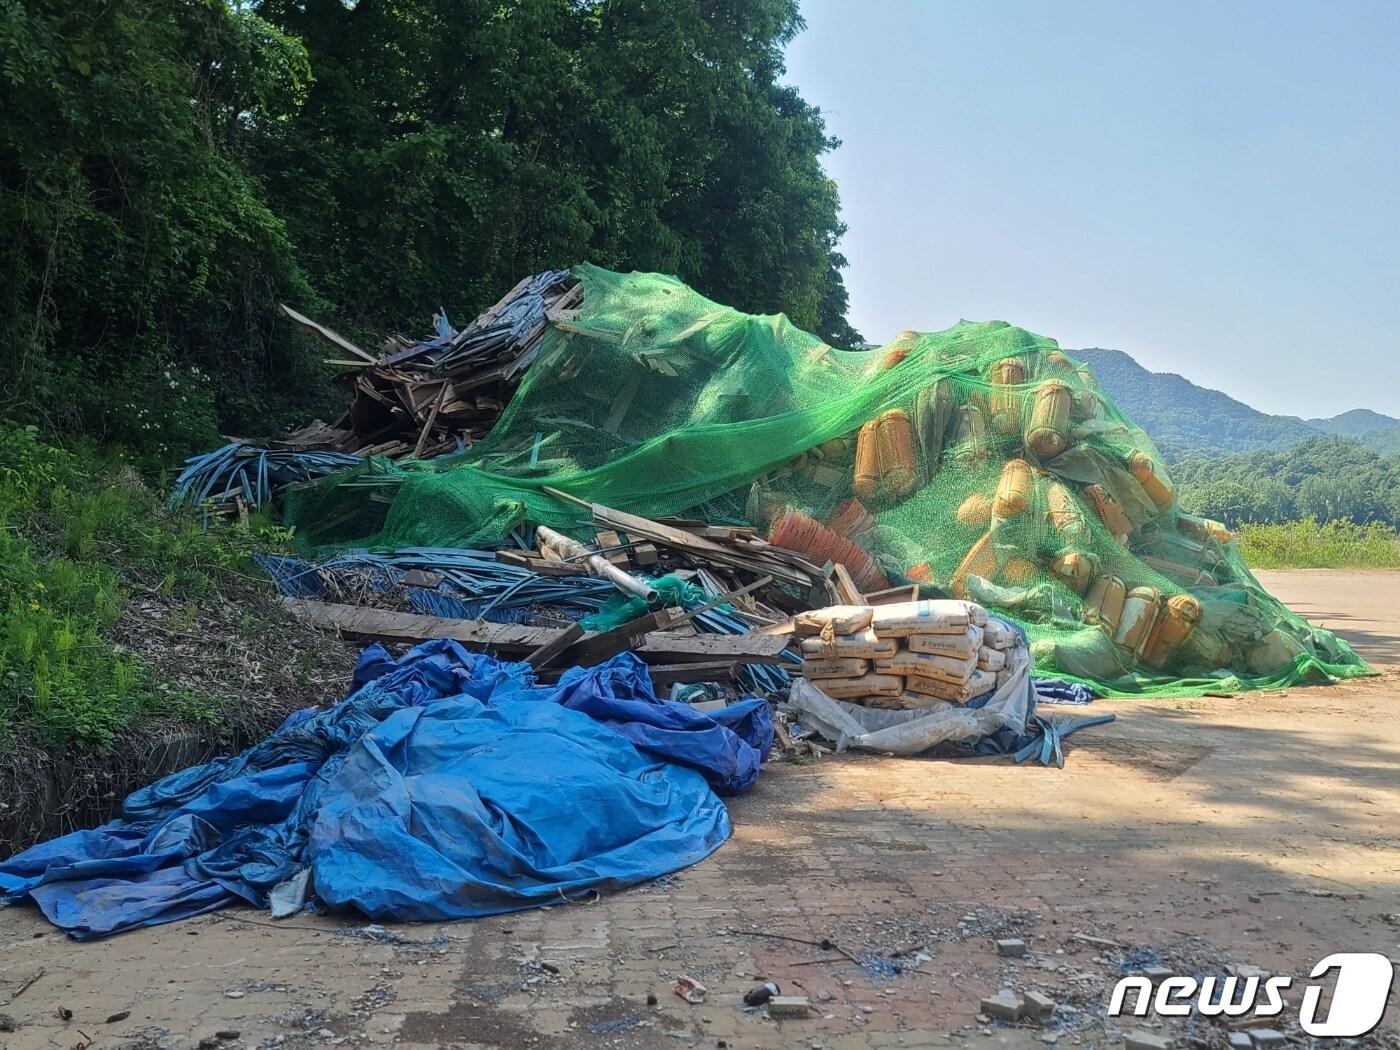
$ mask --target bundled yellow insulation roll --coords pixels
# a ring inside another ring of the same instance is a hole
[[[957,520],[963,524],[971,526],[985,528],[991,523],[993,498],[985,493],[979,491],[972,493],[960,504],[955,513]]]
[[[1051,481],[1045,488],[1049,520],[1056,534],[1056,539],[1061,546],[1069,546],[1086,540],[1090,534],[1081,504],[1068,487],[1060,481]]]
[[[992,511],[995,518],[1008,519],[1018,517],[1029,508],[1033,492],[1034,478],[1030,464],[1020,458],[1007,461],[1002,470],[993,500]]]
[[[1122,506],[1100,484],[1085,485],[1084,494],[1109,533],[1121,543],[1126,544],[1127,539],[1133,530],[1132,524]]]
[[[1091,584],[1085,600],[1085,623],[1101,625],[1107,630],[1110,636],[1116,633],[1122,613],[1127,591],[1125,584],[1117,576],[1103,575],[1096,578]]]
[[[1128,458],[1128,469],[1160,511],[1165,511],[1174,504],[1174,494],[1167,482],[1159,473],[1151,457],[1140,451],[1133,451]]]
[[[1200,621],[1202,613],[1200,602],[1188,594],[1177,594],[1167,600],[1142,652],[1142,661],[1153,668],[1163,668],[1174,658],[1178,650]]]
[[[989,397],[991,429],[998,434],[1009,435],[1019,430],[1021,423],[1020,405],[1024,395],[1018,388],[1025,383],[1025,365],[1019,358],[1012,357],[1001,360],[992,367],[990,379],[992,385]]]
[[[1114,643],[1137,657],[1143,650],[1158,618],[1161,595],[1155,587],[1134,587],[1126,596],[1118,625],[1113,635]]]
[[[1075,593],[1083,594],[1088,590],[1091,580],[1100,573],[1101,561],[1095,554],[1071,551],[1061,554],[1055,557],[1051,564],[1051,572]]]
[[[1072,404],[1071,390],[1064,382],[1052,379],[1041,384],[1036,390],[1029,422],[1025,434],[1026,447],[1043,459],[1051,459],[1065,450],[1069,444],[1069,426]]]

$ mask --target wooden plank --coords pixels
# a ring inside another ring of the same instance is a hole
[[[672,624],[674,616],[671,610],[662,609],[647,613],[626,622],[611,630],[587,636],[574,644],[560,658],[560,662],[584,666],[592,666],[622,652],[640,647],[646,636]]]
[[[412,454],[413,458],[420,458],[430,433],[442,408],[449,389],[449,383],[443,381],[436,399],[416,443]]]
[[[336,631],[344,637],[399,642],[416,642],[434,638],[449,638],[475,648],[518,654],[533,652],[566,632],[560,629],[437,617],[301,599],[285,598],[282,604],[294,618],[315,627]],[[673,663],[727,659],[739,663],[782,664],[789,639],[753,633],[741,635],[684,635],[653,631],[639,638],[634,650],[649,663]],[[585,635],[576,646],[600,635]]]
[[[550,663],[584,635],[585,631],[579,622],[575,621],[567,628],[559,632],[558,636],[527,655],[526,662],[532,667],[538,669]]]
[[[702,662],[653,665],[648,668],[653,682],[658,688],[663,688],[675,683],[689,683],[711,681],[722,681],[736,677],[742,665],[727,661],[706,661]]]
[[[783,558],[780,562],[761,555],[751,554],[649,519],[583,500],[549,486],[544,486],[543,491],[558,498],[586,507],[590,510],[596,523],[646,538],[692,555],[698,558],[755,572],[768,573],[797,585],[807,587],[821,576],[814,565],[810,571],[790,565],[793,558]]]
[[[832,563],[831,581],[839,603],[844,605],[861,606],[867,604],[865,599],[844,564],[840,563]]]
[[[568,576],[586,576],[587,572],[581,565],[552,558],[533,557],[523,552],[504,549],[495,551],[495,561],[523,568],[541,575],[561,577]]]
[[[697,660],[715,660],[725,658],[741,663],[782,664],[787,662],[783,655],[788,648],[791,639],[778,636],[766,636],[756,632],[738,635],[700,634],[690,636],[667,632],[658,632],[646,636],[636,652],[649,663],[686,662]]]
[[[866,594],[862,604],[873,605],[896,604],[919,600],[920,588],[918,584],[891,587]]]
[[[280,308],[289,319],[339,348],[369,363],[374,363],[376,358],[333,330],[316,322],[301,314],[285,304],[279,304]]]
[[[312,626],[335,631],[344,637],[390,641],[420,641],[433,638],[449,638],[474,647],[516,652],[533,651],[553,640],[559,630],[510,624],[496,624],[481,620],[463,620],[290,598],[284,600],[284,605],[293,617]]]

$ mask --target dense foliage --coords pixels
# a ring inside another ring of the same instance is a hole
[[[819,163],[832,144],[819,113],[781,83],[783,49],[801,26],[795,0],[357,0],[133,0],[93,5],[52,0],[0,0],[0,247],[8,280],[0,290],[0,349],[13,364],[5,414],[126,443],[157,459],[212,442],[215,426],[255,431],[308,409],[324,389],[318,358],[273,312],[282,299],[361,335],[395,327],[421,333],[438,305],[457,318],[472,316],[528,272],[589,259],[613,267],[671,271],[716,299],[747,309],[776,311],[840,344],[857,339],[846,323],[837,193]]]
[[[1343,520],[1362,524],[1376,522],[1393,526],[1400,525],[1400,459],[1378,455],[1348,437],[1313,438],[1285,451],[1264,450],[1232,454],[1214,452],[1185,455],[1171,466],[1183,507],[1234,525],[1249,522],[1270,523],[1312,518],[1320,522]]]
[[[264,539],[276,539],[276,529],[204,528],[191,517],[165,513],[135,472],[94,453],[59,450],[42,442],[33,426],[22,429],[0,428],[0,706],[0,752],[17,733],[27,733],[50,745],[106,745],[140,716],[160,715],[186,722],[213,717],[206,698],[172,685],[166,676],[155,674],[132,645],[118,642],[119,628],[133,591],[151,596],[160,605],[186,609],[191,631],[195,607],[215,600],[228,574],[237,580],[251,571],[250,554]]]
[[[1240,532],[1241,550],[1250,567],[1257,569],[1331,568],[1367,568],[1390,569],[1400,568],[1400,536],[1394,527],[1376,522],[1360,525],[1350,521],[1336,520],[1325,523],[1310,519],[1285,523],[1244,525]]]

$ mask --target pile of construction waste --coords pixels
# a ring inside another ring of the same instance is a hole
[[[287,515],[307,550],[478,550],[537,576],[586,575],[609,581],[648,609],[659,601],[651,579],[677,574],[706,601],[741,592],[731,604],[747,631],[775,631],[792,615],[827,606],[957,598],[992,611],[1024,635],[1039,670],[1121,694],[1213,692],[1346,677],[1370,671],[1344,642],[1291,614],[1254,581],[1228,529],[1179,508],[1166,466],[1147,436],[1110,403],[1089,372],[1048,340],[997,321],[901,336],[872,354],[840,351],[776,318],[754,317],[714,304],[671,278],[582,267],[530,277],[460,333],[439,316],[439,334],[356,363],[355,401],[340,425],[339,453],[360,452],[346,470],[315,459],[304,466],[312,481],[246,486],[255,454],[247,449],[192,461],[176,492],[209,500],[290,497]],[[811,637],[787,650],[841,698],[896,706],[913,693],[952,703],[970,700],[998,673],[995,645],[981,644],[971,666],[935,642],[866,645],[858,630],[819,650]],[[484,435],[458,407],[481,378],[517,385],[506,411]],[[435,588],[410,611],[501,613],[449,588]],[[397,455],[460,452],[430,467]]]

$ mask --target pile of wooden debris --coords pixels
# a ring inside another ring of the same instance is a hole
[[[564,318],[582,302],[583,288],[568,271],[548,271],[523,279],[502,299],[458,332],[441,312],[434,316],[436,331],[432,337],[415,342],[395,335],[383,343],[375,356],[339,334],[283,304],[282,309],[290,319],[335,347],[340,354],[326,362],[348,370],[343,380],[351,389],[351,401],[344,415],[333,424],[316,421],[271,444],[276,448],[295,450],[330,450],[361,455],[430,457],[466,448],[492,428],[536,355],[548,321]]]

